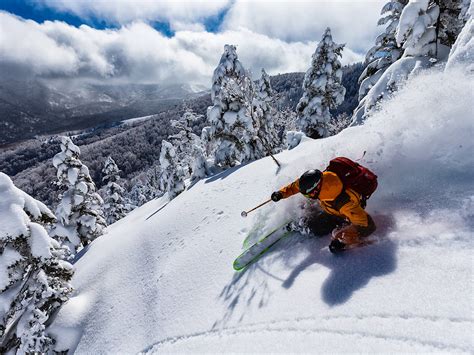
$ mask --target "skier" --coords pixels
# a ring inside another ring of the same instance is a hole
[[[322,210],[305,218],[300,222],[312,233],[317,236],[323,236],[333,231],[333,236],[329,248],[331,252],[335,253],[359,244],[363,242],[365,238],[375,231],[376,227],[374,222],[370,215],[364,210],[368,196],[363,195],[343,182],[339,176],[348,176],[346,175],[339,175],[327,168],[324,172],[314,169],[305,172],[300,178],[279,190],[272,193],[271,198],[275,202],[301,192],[306,198],[318,200]],[[375,190],[377,184],[375,175],[367,169],[345,158],[335,158],[344,159],[363,171],[362,181],[368,176],[374,179],[367,184],[372,184],[371,189]]]

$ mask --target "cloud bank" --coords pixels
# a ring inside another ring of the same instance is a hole
[[[379,34],[376,24],[380,16],[380,12],[386,0],[323,0],[303,1],[299,0],[291,1],[255,1],[237,0],[229,10],[223,23],[222,28],[229,29],[247,28],[252,31],[265,34],[273,38],[277,38],[287,41],[310,41],[319,40],[327,26],[332,29],[333,39],[339,43],[346,43],[348,47],[357,52],[364,53],[373,45],[375,37]]]
[[[301,2],[233,1],[198,2],[192,1],[142,2],[118,1],[112,6],[110,1],[97,1],[35,0],[43,6],[48,6],[83,17],[92,16],[101,17],[120,24],[119,28],[101,30],[85,25],[75,27],[59,21],[46,21],[42,23],[23,19],[7,12],[0,12],[0,65],[14,65],[30,75],[45,77],[78,78],[143,83],[190,84],[208,86],[214,69],[218,63],[225,44],[237,44],[239,58],[245,66],[258,76],[262,67],[272,74],[307,70],[318,41],[327,25],[332,28],[334,41],[346,44],[342,61],[346,64],[362,60],[366,50],[371,47],[377,32],[376,24],[383,1],[330,1]],[[172,37],[165,36],[146,22],[152,19],[167,21],[175,31]],[[210,32],[205,30],[203,21],[223,13],[217,31]]]
[[[202,21],[206,19],[217,15],[226,9],[232,4],[230,0],[158,0],[160,1],[146,0],[139,1],[132,0],[31,0],[37,5],[54,9],[61,12],[73,14],[84,19],[100,18],[110,24],[121,25],[136,21],[155,21],[168,22],[173,30],[194,29],[198,28],[202,29]]]

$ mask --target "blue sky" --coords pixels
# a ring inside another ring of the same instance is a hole
[[[382,7],[386,0],[316,0],[312,1],[294,0],[265,1],[261,0],[179,0],[141,1],[127,0],[116,1],[108,0],[0,0],[0,63],[19,67],[30,75],[46,77],[85,78],[97,80],[117,80],[133,82],[159,82],[188,83],[207,86],[222,53],[225,44],[236,44],[239,58],[244,66],[257,75],[263,67],[271,75],[288,72],[306,70],[319,40],[327,27],[331,27],[333,38],[337,43],[346,43],[341,62],[345,64],[362,61],[367,51],[374,43],[375,38],[380,32],[376,25]]]
[[[63,21],[70,25],[77,27],[83,24],[90,26],[97,29],[118,28],[121,24],[96,16],[81,17],[69,12],[59,11],[53,7],[50,7],[43,4],[39,4],[32,1],[10,0],[2,0],[0,3],[0,10],[14,14],[23,18],[33,20],[39,23],[46,21]],[[206,31],[214,33],[217,32],[229,8],[227,7],[220,11],[215,15],[205,18],[202,22]],[[171,27],[169,21],[149,21],[150,25],[158,31],[168,37],[173,36],[175,32]]]
[[[103,20],[97,19],[85,21],[85,20],[73,14],[61,12],[49,7],[32,3],[31,1],[9,0],[2,0],[0,3],[0,9],[11,13],[26,19],[30,19],[40,23],[48,20],[52,21],[56,20],[63,21],[69,24],[77,27],[85,23],[93,27],[101,29],[108,27],[106,22]]]

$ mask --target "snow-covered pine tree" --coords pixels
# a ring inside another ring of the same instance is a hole
[[[400,15],[395,34],[396,44],[404,50],[403,55],[386,69],[374,85],[369,90],[354,113],[352,120],[352,125],[361,124],[366,117],[376,106],[379,101],[393,92],[412,74],[430,66],[441,59],[445,60],[449,49],[446,45],[451,45],[452,39],[459,30],[458,23],[448,30],[446,26],[457,21],[452,20],[453,16],[459,18],[462,12],[462,5],[460,1],[455,3],[450,0],[445,1],[435,0],[410,0],[403,9]],[[442,12],[440,16],[440,7],[437,3],[442,4]]]
[[[145,188],[144,184],[138,179],[134,179],[132,183],[132,187],[127,195],[127,200],[130,206],[131,211],[132,210],[136,208],[141,206],[147,202],[148,202],[148,199],[146,195]]]
[[[106,160],[102,171],[103,175],[102,181],[106,184],[103,209],[106,217],[107,224],[111,224],[124,217],[126,213],[123,197],[124,191],[123,187],[119,183],[120,179],[119,170],[114,160],[109,156]]]
[[[281,144],[281,140],[275,127],[275,120],[278,113],[275,107],[274,93],[270,81],[269,75],[262,68],[261,77],[255,84],[255,92],[251,104],[251,114],[254,119],[254,126],[258,125],[257,138],[262,146],[263,155],[268,155],[268,153],[275,153],[277,149]]]
[[[222,81],[226,78],[231,78],[240,79],[246,76],[245,70],[241,63],[238,59],[235,46],[226,44],[224,47],[224,52],[221,57],[220,61],[218,65],[214,71],[212,80],[211,97],[212,102],[214,106],[220,106],[224,109],[228,108],[228,103],[221,101],[219,97],[222,87]]]
[[[412,0],[403,8],[397,28],[395,37],[397,42],[404,50],[404,56],[418,57],[425,56],[429,56],[434,57],[436,54],[437,44],[437,32],[436,27],[440,11],[439,7],[434,0]]]
[[[465,23],[465,19],[462,15],[466,5],[466,3],[459,0],[410,0],[401,15],[396,35],[397,42],[405,48],[404,56],[430,56],[436,59],[445,59],[449,50],[443,50],[443,46],[449,49],[454,43]]]
[[[68,252],[55,240],[50,237],[45,229],[55,218],[51,211],[43,204],[16,187],[6,174],[0,173],[0,353],[15,351],[20,354],[31,353],[46,353],[52,351],[51,345],[55,341],[45,332],[47,319],[67,300],[72,290],[69,282],[73,274],[73,267],[64,260]]]
[[[195,121],[201,120],[202,116],[195,113],[191,110],[186,110],[182,117],[178,120],[172,120],[171,125],[178,130],[178,133],[168,137],[168,140],[170,140],[176,148],[177,154],[177,159],[182,167],[189,167],[192,182],[208,176],[209,172],[209,165],[205,156],[205,148],[201,138],[194,133],[192,127]]]
[[[248,161],[255,158],[255,153],[254,140],[256,133],[252,120],[247,111],[248,104],[247,100],[249,95],[247,91],[251,89],[252,82],[248,77],[242,65],[238,59],[235,46],[231,45],[225,45],[223,54],[219,63],[214,72],[212,82],[211,97],[213,105],[207,109],[207,118],[210,125],[207,133],[212,142],[214,159],[215,166],[228,167],[234,166],[238,162]]]
[[[53,164],[57,169],[58,184],[62,192],[60,196],[61,199],[56,211],[56,215],[58,220],[52,231],[53,236],[68,247],[73,255],[81,248],[85,246],[101,235],[106,225],[102,210],[103,200],[96,191],[96,187],[90,176],[88,168],[79,160],[80,150],[68,137],[61,137],[61,152],[55,155],[53,159]]]
[[[185,190],[184,180],[186,177],[186,170],[179,162],[175,147],[169,142],[162,139],[162,143],[159,162],[160,161],[161,172],[160,189],[168,194],[170,200],[174,198]]]
[[[465,17],[466,5],[471,1],[453,0],[436,0],[437,5],[440,7],[440,13],[437,25],[439,43],[450,48],[452,47],[465,24]]]
[[[461,2],[460,6],[461,10],[459,16],[460,20],[461,19],[466,23],[470,20],[468,19],[472,19],[472,7],[471,0],[461,0]]]
[[[341,64],[338,58],[342,56],[344,45],[334,43],[332,39],[330,28],[327,28],[312,57],[312,61],[311,66],[306,73],[303,83],[303,87],[304,93],[297,106],[298,119],[297,122],[297,127],[308,136],[312,138],[319,138],[328,136],[328,124],[331,118],[330,110],[335,108],[344,101],[345,89],[341,82],[342,78]]]
[[[160,188],[161,173],[162,171],[161,166],[154,165],[145,171],[144,178],[143,190],[146,197],[147,201],[162,196],[164,192]]]
[[[296,112],[287,107],[281,111],[280,110],[275,118],[275,126],[277,130],[278,138],[280,140],[282,149],[286,149],[285,148],[286,143],[285,143],[287,132],[292,131],[296,131],[296,126],[297,116]]]
[[[447,64],[446,65],[446,70],[462,67],[465,72],[471,76],[474,72],[474,43],[473,39],[474,29],[474,22],[473,18],[474,10],[474,3],[464,4],[468,1],[463,2],[463,6],[469,5],[468,9],[462,8],[460,15],[466,23],[458,37],[450,52]]]
[[[133,178],[128,183],[129,187],[128,192],[125,196],[126,204],[126,210],[130,211],[137,207],[141,206],[145,203],[155,198],[162,196],[164,192],[159,189],[161,178],[161,167],[157,164],[142,172]]]
[[[332,135],[330,136],[335,135],[339,133],[350,125],[352,117],[346,113],[345,112],[343,113],[332,117],[331,120],[328,125],[329,134]]]
[[[364,114],[366,101],[364,99],[368,92],[379,79],[388,67],[401,57],[403,50],[398,44],[395,38],[396,31],[401,13],[408,0],[391,0],[383,6],[381,13],[382,16],[378,22],[378,26],[386,25],[384,32],[377,37],[375,42],[375,46],[370,49],[366,54],[365,63],[366,66],[359,79],[360,86],[359,89],[359,104],[354,113],[356,116]]]
[[[210,175],[210,167],[205,154],[205,150],[200,140],[201,144],[193,146],[192,152],[193,160],[191,167],[191,181],[197,181],[206,177]]]

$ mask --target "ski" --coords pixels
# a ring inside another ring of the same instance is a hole
[[[286,222],[268,234],[252,245],[236,258],[233,264],[234,270],[239,271],[245,268],[251,264],[255,262],[264,254],[274,245],[292,232],[287,226],[290,222]]]

